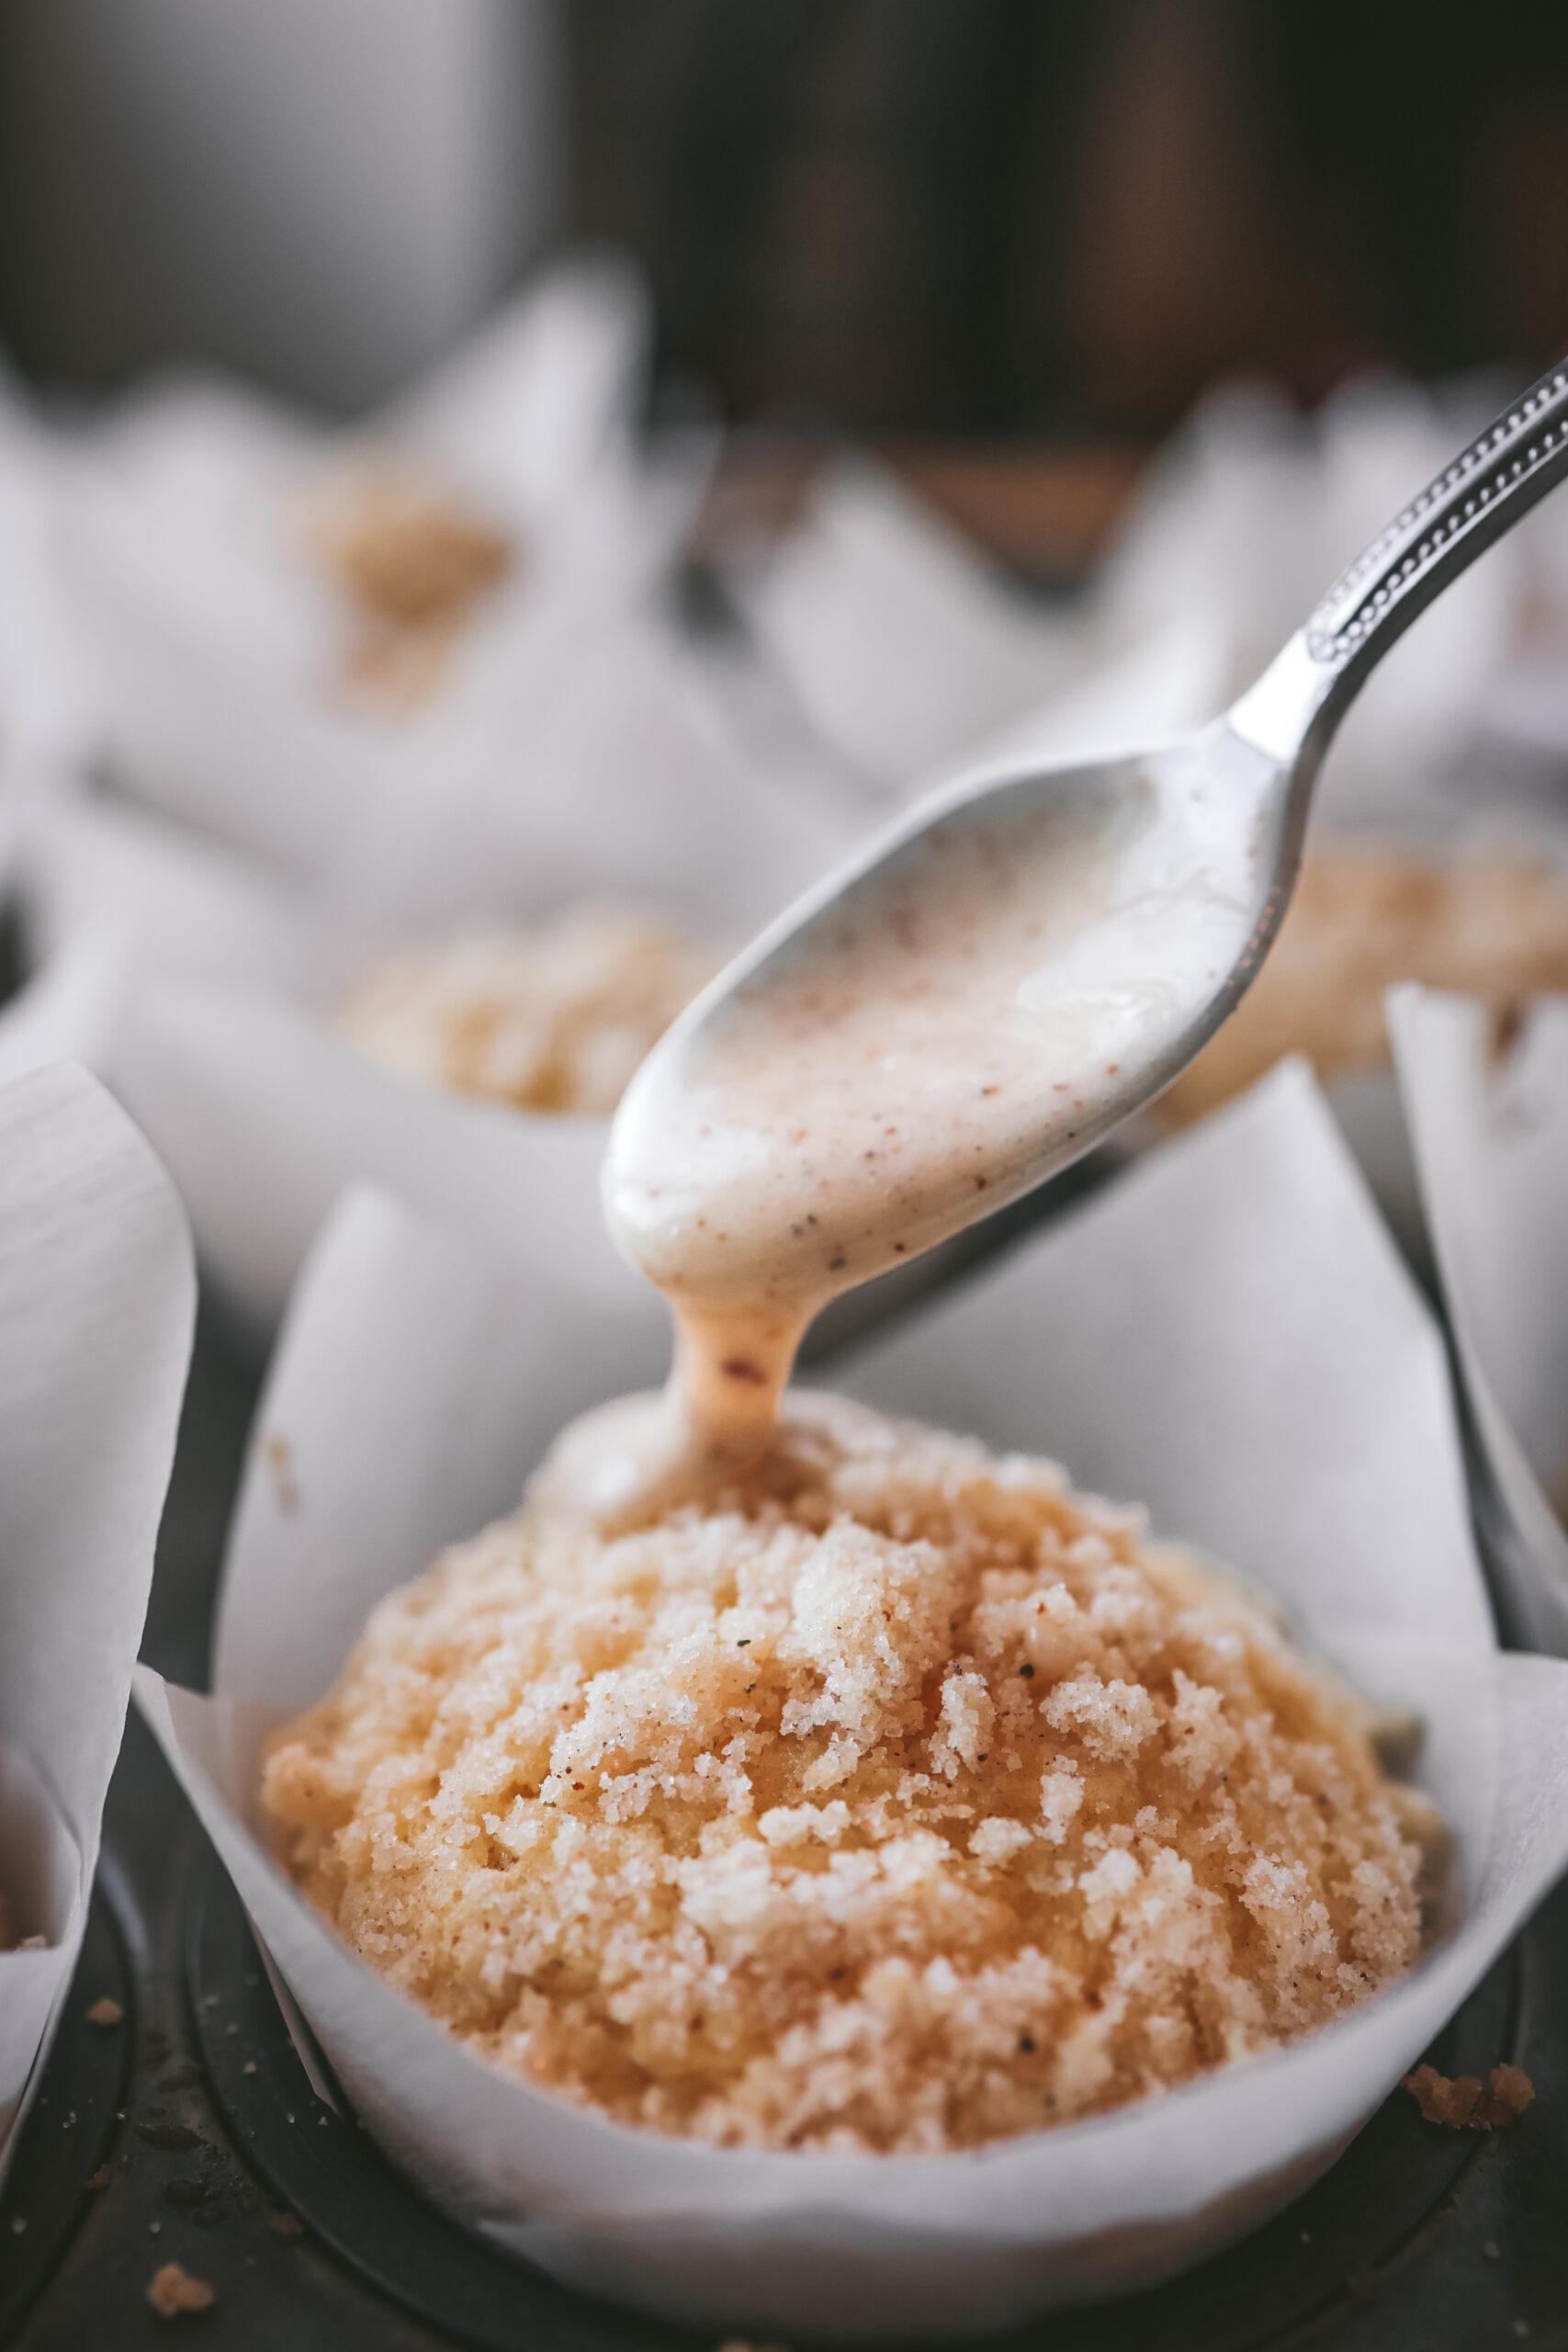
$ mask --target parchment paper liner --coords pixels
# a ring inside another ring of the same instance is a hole
[[[131,1124],[85,1072],[60,1065],[0,1087],[0,1869],[17,1936],[47,1935],[47,1950],[0,1954],[0,2173],[36,2083],[80,1951],[107,1783],[119,1747],[188,1357],[195,1296],[188,1236],[172,1188]]]
[[[12,850],[0,842],[0,876],[13,868],[34,971],[0,1011],[0,1080],[62,1056],[84,1060],[117,1087],[175,1174],[194,1218],[199,1251],[225,1291],[254,1322],[275,1323],[306,1249],[342,1186],[358,1178],[384,1182],[428,1212],[483,1236],[535,1271],[546,1289],[624,1318],[634,1337],[619,1381],[657,1377],[663,1344],[660,1309],[611,1247],[596,1205],[606,1126],[604,1120],[523,1114],[469,1101],[389,1071],[333,1034],[325,1014],[337,988],[388,949],[375,930],[195,833],[119,800],[83,794],[59,796],[34,810]],[[736,916],[716,874],[705,900],[689,876],[693,940],[721,952]],[[765,835],[751,859],[738,851],[747,819],[732,808],[731,845],[762,887],[789,871]],[[684,819],[694,841],[715,832],[688,804]],[[798,866],[813,863],[818,834],[806,831]],[[680,791],[673,787],[669,822],[682,831]]]
[[[1088,1483],[1154,1496],[1158,1523],[1192,1535],[1294,1603],[1308,1634],[1369,1690],[1414,1701],[1429,1724],[1423,1773],[1458,1833],[1463,1926],[1410,1980],[1328,2032],[1279,2056],[1101,2120],[947,2159],[766,2157],[640,2136],[487,2071],[345,1951],[265,1858],[246,1825],[257,1739],[266,1724],[320,1693],[374,1598],[508,1501],[567,1400],[538,1390],[549,1350],[485,1262],[381,1196],[354,1195],[336,1212],[298,1291],[260,1417],[227,1567],[212,1701],[141,1678],[140,1699],[355,2106],[398,2160],[458,2216],[571,2282],[709,2324],[872,2334],[968,2331],[1165,2276],[1261,2220],[1325,2165],[1428,2041],[1568,1858],[1568,1668],[1495,1654],[1469,1537],[1441,1349],[1304,1074],[1290,1069],[856,1368],[851,1387],[998,1440],[1056,1448]]]
[[[891,473],[862,456],[832,464],[818,476],[798,525],[767,558],[736,564],[733,582],[755,638],[824,738],[875,784],[901,789],[951,766],[1074,680],[1083,663],[1084,628],[1077,617],[1029,603],[953,528]]]
[[[618,1385],[660,1377],[665,1351],[663,1308],[611,1245],[598,1205],[598,1179],[609,1127],[606,1118],[523,1111],[475,1100],[387,1069],[333,1030],[329,1012],[338,987],[387,949],[370,930],[324,922],[316,910],[314,954],[299,958],[295,980],[281,961],[258,953],[248,982],[231,974],[151,981],[122,999],[107,1061],[113,1081],[169,1165],[191,1214],[203,1262],[253,1320],[276,1323],[309,1245],[343,1187],[357,1179],[380,1183],[525,1269],[541,1294],[579,1310],[562,1327],[565,1346],[585,1313],[597,1331],[615,1322],[628,1351],[615,1361]],[[734,929],[716,884],[705,915],[682,926],[718,961]],[[659,897],[640,889],[626,902],[666,914]]]
[[[60,572],[57,541],[62,451],[0,361],[0,789],[10,793],[32,766],[83,758],[96,741],[96,725],[91,680],[84,666]]]
[[[34,791],[16,814],[11,841],[0,856],[0,873],[17,907],[28,971],[20,988],[0,1006],[0,1080],[62,1058],[82,1062],[102,1077],[111,1072],[117,1042],[133,1017],[140,990],[153,981],[178,977],[302,988],[320,968],[323,939],[303,899],[252,865],[185,829],[55,778],[52,789]]]
[[[1204,398],[1145,475],[1102,567],[1096,592],[1100,626],[1114,638],[1136,634],[1179,613],[1207,615],[1227,641],[1230,666],[1218,707],[1248,687],[1342,570],[1506,398],[1506,385],[1471,382],[1433,388],[1370,374],[1346,382],[1308,419],[1273,387],[1245,381],[1221,385]],[[1451,590],[1381,665],[1339,730],[1316,792],[1316,819],[1337,827],[1450,827],[1464,816],[1463,770],[1474,765],[1489,698],[1520,634],[1528,574],[1519,537],[1514,533]]]
[[[598,1180],[610,1123],[603,1118],[526,1113],[468,1099],[386,1069],[331,1029],[320,1009],[276,991],[173,985],[147,991],[116,1047],[114,1082],[168,1163],[190,1213],[202,1259],[231,1300],[259,1324],[276,1323],[314,1234],[345,1184],[378,1182],[522,1270],[531,1282],[531,1309],[547,1301],[567,1353],[588,1341],[601,1369],[638,1385],[661,1375],[667,1347],[661,1306],[613,1249],[599,1208]],[[612,1329],[620,1351],[604,1352]]]
[[[1479,1527],[1505,1611],[1519,1637],[1535,1646],[1568,1655],[1568,1533],[1550,1498],[1568,1477],[1568,998],[1541,998],[1529,1007],[1522,1033],[1501,1062],[1493,1055],[1493,1012],[1476,1001],[1408,987],[1391,993],[1387,1010],[1403,1099],[1415,1148],[1423,1201],[1464,1395]]]
[[[354,460],[353,445],[224,387],[186,387],[143,403],[80,456],[63,520],[67,576],[98,676],[112,755],[119,775],[164,809],[302,875],[364,894],[387,856],[406,883],[432,883],[492,801],[538,801],[554,819],[581,792],[604,737],[603,712],[650,693],[638,657],[658,623],[649,598],[683,535],[712,458],[711,439],[690,435],[650,469],[634,451],[629,424],[647,333],[642,292],[613,273],[565,269],[545,281],[417,393],[362,429],[361,436],[425,460],[519,534],[520,561],[457,636],[437,692],[402,718],[357,703],[336,677],[354,626],[346,605],[299,550],[311,490]],[[564,332],[538,334],[539,313]],[[482,854],[462,870],[483,876]]]
[[[1438,393],[1391,379],[1365,379],[1345,386],[1309,421],[1264,385],[1225,384],[1206,397],[1139,483],[1082,605],[1051,607],[1011,593],[958,533],[895,478],[859,458],[825,470],[798,525],[772,560],[738,577],[755,633],[824,734],[879,780],[906,787],[974,752],[1147,637],[1181,623],[1206,628],[1224,648],[1224,669],[1209,708],[1166,721],[1172,729],[1211,716],[1252,682],[1345,565],[1491,413],[1485,386]],[[1434,768],[1464,730],[1480,723],[1516,640],[1528,562],[1515,537],[1452,592],[1379,672],[1337,743],[1320,798],[1340,823],[1404,810],[1431,796]]]

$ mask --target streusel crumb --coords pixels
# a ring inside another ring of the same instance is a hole
[[[498,2067],[626,2122],[745,2147],[920,2152],[966,2147],[1111,2108],[1292,2040],[1345,2012],[1412,1965],[1421,1941],[1419,1805],[1382,1776],[1353,1699],[1298,1656],[1259,1604],[1187,1554],[1147,1539],[1141,1515],[1072,1493],[1060,1469],[815,1396],[795,1400],[780,1451],[747,1486],[610,1541],[542,1497],[384,1601],[327,1702],[273,1741],[262,1796],[282,1861],[358,1953]]]
[[[1494,2067],[1486,2078],[1469,2075],[1449,2078],[1428,2064],[1422,2065],[1405,2078],[1403,2086],[1414,2095],[1425,2120],[1456,2129],[1496,2130],[1506,2128],[1517,2120],[1535,2098],[1534,2085],[1526,2071],[1506,2063]]]
[[[340,1005],[335,1024],[358,1048],[402,1074],[518,1109],[608,1115],[641,1059],[706,978],[707,965],[685,942],[662,925],[632,912],[587,907],[532,933],[492,933],[389,960],[367,972]]]
[[[320,566],[336,582],[355,616],[355,629],[343,660],[343,683],[357,695],[391,712],[411,712],[433,695],[443,682],[454,643],[480,605],[503,580],[516,560],[513,541],[496,525],[401,464],[383,457],[362,462],[345,472],[306,517],[305,542]]]
[[[399,464],[381,459],[347,472],[312,514],[308,536],[319,559],[368,620],[400,628],[444,628],[458,623],[505,574],[513,558],[510,541],[492,523]]]

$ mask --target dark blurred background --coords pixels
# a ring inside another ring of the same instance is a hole
[[[1309,401],[1369,362],[1438,375],[1490,363],[1542,364],[1568,343],[1568,0],[4,0],[0,7],[0,339],[21,369],[55,386],[113,387],[161,361],[208,356],[341,409],[378,396],[459,333],[537,252],[567,232],[617,242],[642,258],[657,295],[662,372],[710,386],[730,418],[953,436],[1149,435],[1219,374],[1265,369]]]

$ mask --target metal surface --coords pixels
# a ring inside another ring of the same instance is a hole
[[[1349,567],[1320,604],[1305,628],[1306,645],[1314,660],[1359,682],[1423,609],[1568,473],[1568,362],[1540,379],[1426,486]]]

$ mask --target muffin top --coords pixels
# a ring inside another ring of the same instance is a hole
[[[363,974],[338,1007],[334,1025],[356,1046],[391,1069],[459,1092],[521,1110],[608,1115],[641,1059],[705,978],[708,967],[694,948],[666,926],[629,910],[583,906],[534,931],[492,931],[386,959]]]
[[[1502,1018],[1533,993],[1568,989],[1568,877],[1550,865],[1495,856],[1420,857],[1399,851],[1341,843],[1319,846],[1308,854],[1278,939],[1239,1007],[1156,1104],[1156,1117],[1166,1125],[1188,1124],[1249,1086],[1286,1053],[1305,1054],[1325,1084],[1355,1073],[1386,1068],[1390,1059],[1382,997],[1401,981],[1483,996]]]
[[[1422,1804],[1383,1777],[1354,1699],[1297,1655],[1258,1602],[1189,1554],[1148,1540],[1141,1514],[1073,1493],[1057,1466],[883,1418],[833,1398],[795,1397],[774,1453],[742,1483],[611,1538],[566,1506],[558,1481],[381,1605],[333,1693],[270,1745],[262,1795],[278,1857],[355,1951],[484,2057],[529,2083],[631,2124],[748,2148],[921,2153],[964,2148],[1103,2110],[1293,2039],[1339,2015],[1411,1966],[1421,1947]]]

